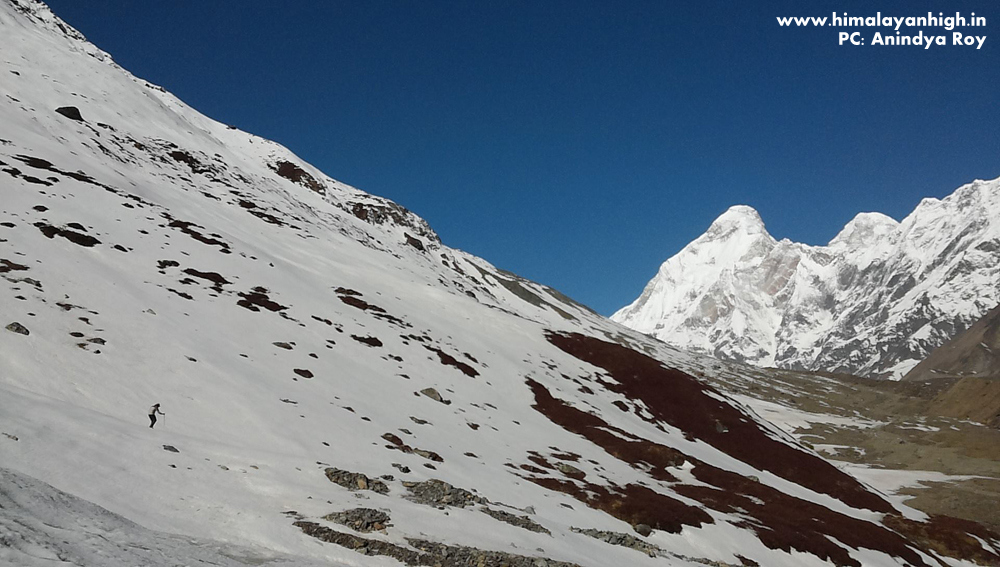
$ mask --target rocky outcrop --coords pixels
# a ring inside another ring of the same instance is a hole
[[[500,510],[492,509],[484,506],[478,510],[498,520],[533,532],[551,535],[550,531],[536,522],[525,516],[520,516]]]
[[[414,501],[423,504],[434,506],[444,506],[463,507],[475,504],[489,504],[488,500],[464,489],[456,487],[437,478],[422,482],[403,482],[403,486],[409,491],[409,498]]]
[[[382,481],[377,479],[373,479],[361,473],[356,473],[330,467],[324,471],[328,479],[332,482],[353,491],[360,490],[370,490],[380,494],[387,494],[389,491],[388,486]]]
[[[409,566],[452,567],[580,567],[576,564],[539,557],[532,557],[497,551],[484,550],[465,546],[450,545],[413,538],[406,539],[411,548],[383,541],[365,538],[333,530],[312,522],[298,521],[293,524],[305,533],[322,541],[336,544],[368,556],[390,556]]]
[[[386,513],[379,510],[367,508],[359,508],[340,512],[332,513],[323,517],[323,519],[350,527],[356,531],[365,533],[383,530],[392,524],[389,524],[390,516]]]

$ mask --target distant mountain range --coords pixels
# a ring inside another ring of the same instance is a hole
[[[664,263],[637,300],[615,313],[611,319],[686,350],[761,366],[847,373],[876,378],[899,379],[938,346],[965,329],[1000,302],[1000,180],[976,181],[961,187],[945,199],[926,198],[901,223],[879,213],[859,213],[827,246],[810,246],[785,240],[777,241],[767,231],[757,212],[749,206],[733,206],[716,220],[706,232]]]

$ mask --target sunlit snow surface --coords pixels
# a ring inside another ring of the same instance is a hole
[[[393,558],[372,557],[309,537],[292,524],[298,517],[317,522],[328,513],[366,506],[390,513],[389,527],[363,536],[404,546],[414,538],[594,566],[699,564],[683,557],[739,564],[738,554],[768,565],[827,565],[815,555],[766,547],[740,513],[711,510],[674,492],[676,486],[708,486],[693,475],[691,461],[754,479],[763,486],[874,525],[881,516],[748,464],[705,441],[650,419],[649,409],[614,392],[614,377],[547,342],[546,332],[578,333],[648,351],[671,366],[690,368],[714,364],[659,344],[604,319],[553,291],[498,270],[488,262],[442,245],[427,224],[401,207],[330,179],[281,146],[206,118],[161,89],[131,76],[39,4],[0,2],[0,283],[0,325],[19,322],[29,335],[0,329],[0,463],[3,467],[0,562],[91,565],[157,564],[165,556],[182,563],[255,563],[394,565]],[[570,462],[594,486],[646,486],[706,512],[713,522],[671,533],[660,529],[644,540],[665,550],[656,558],[571,531],[572,527],[636,534],[629,523],[531,480],[536,477],[572,481],[555,467],[529,473],[533,459]],[[684,452],[688,460],[669,469],[677,483],[662,481],[558,425],[537,409],[529,379],[575,410],[599,417],[609,431]],[[402,481],[423,481],[435,477],[491,500],[490,509],[529,517],[552,533],[537,533],[499,521],[475,507],[442,509],[408,500]],[[348,490],[326,479],[327,466],[385,478],[389,494]],[[798,446],[790,435],[746,409],[740,419],[786,449]],[[873,550],[847,549],[863,565],[898,565],[903,560]],[[152,430],[147,426],[146,410],[157,401],[167,415]],[[82,122],[55,109],[72,106],[80,110]],[[728,405],[729,398],[712,392],[708,399]]]

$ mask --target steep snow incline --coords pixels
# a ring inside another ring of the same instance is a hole
[[[282,556],[265,549],[241,547],[209,541],[200,538],[153,532],[93,504],[79,499],[38,481],[4,468],[0,468],[0,528],[0,564],[22,567],[49,567],[53,565],[88,565],[106,567],[174,567],[178,565],[212,565],[224,567],[259,565],[310,567],[339,567],[328,562],[310,561],[302,557]]]
[[[974,525],[948,524],[889,501],[712,388],[674,369],[711,366],[604,319],[552,290],[443,245],[422,219],[385,200],[325,177],[285,148],[205,118],[166,92],[123,71],[38,2],[0,1],[0,493],[31,492],[0,509],[3,540],[16,542],[16,554],[62,554],[65,564],[90,564],[84,553],[110,551],[111,544],[89,545],[86,533],[131,521],[126,539],[182,557],[211,561],[215,550],[232,545],[267,548],[253,560],[294,558],[368,566],[394,563],[531,567],[633,565],[937,565],[936,555],[1000,561],[1000,538]],[[774,244],[757,219],[739,208],[715,229],[743,257],[773,256],[785,243]],[[204,556],[163,541],[164,533],[208,539]],[[159,401],[167,416],[152,430],[146,425],[146,408]],[[52,495],[68,508],[63,516],[37,503]],[[115,560],[121,565],[143,560],[119,547]],[[83,505],[22,474],[101,507]],[[61,526],[72,533],[61,545],[51,535]]]
[[[838,372],[897,379],[939,345],[967,327],[1000,301],[1000,179],[966,184],[944,200],[926,199],[901,223],[879,213],[860,213],[826,246],[812,247],[783,240],[776,244],[765,231],[754,209],[740,205],[725,212],[704,234],[662,265],[659,272],[636,301],[614,314],[611,319],[685,349],[762,366]],[[717,228],[731,224],[736,210],[740,218],[757,220],[747,223],[753,230],[732,232],[739,238]]]

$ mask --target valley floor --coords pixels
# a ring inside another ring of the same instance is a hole
[[[768,369],[747,372],[744,366],[739,374],[725,371],[702,373],[702,378],[737,398],[765,418],[777,424],[821,455],[888,495],[896,495],[908,505],[929,514],[940,514],[976,521],[996,530],[1000,529],[1000,518],[995,511],[1000,508],[1000,429],[958,416],[953,405],[954,392],[963,386],[958,379],[939,379],[916,382],[873,381],[844,375],[824,375]]]

